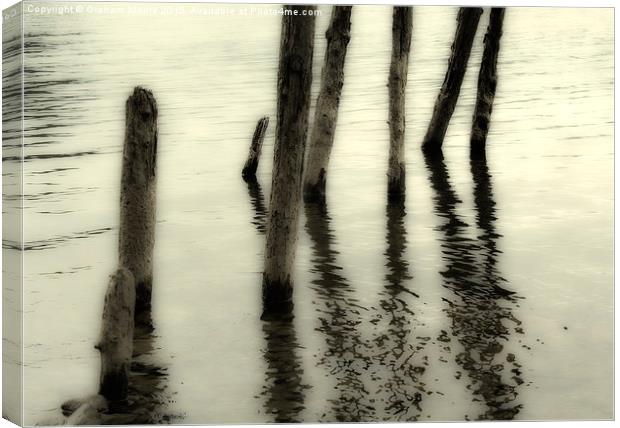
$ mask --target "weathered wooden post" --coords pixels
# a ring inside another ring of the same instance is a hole
[[[156,188],[156,162],[158,133],[157,124],[157,109],[156,102],[151,92],[140,87],[136,87],[126,103],[126,126],[122,168],[119,243],[119,265],[127,268],[134,276],[136,287],[136,319],[140,319],[142,313],[149,312],[151,307],[153,250],[155,238]]]
[[[134,277],[128,269],[120,267],[111,277],[105,299],[102,321],[101,336],[100,340],[96,347],[100,352],[101,358],[101,369],[99,394],[109,400],[120,400],[126,397],[127,392],[129,371],[133,350],[134,322],[134,311],[136,300],[136,291]]]
[[[309,200],[317,199],[321,200],[325,198],[325,193],[327,169],[333,144],[338,114],[339,105],[344,79],[344,67],[347,49],[350,38],[351,16],[352,6],[333,6],[330,24],[326,32],[327,46],[321,76],[321,86],[317,101],[314,121],[310,137],[304,182],[304,199]]]
[[[478,80],[477,99],[473,119],[470,143],[470,157],[473,159],[480,159],[485,158],[486,141],[493,105],[497,84],[497,64],[499,53],[505,9],[506,8],[491,8],[489,23],[484,40],[484,50]]]
[[[482,8],[461,7],[458,14],[456,31],[446,74],[434,107],[433,114],[424,139],[422,148],[426,154],[435,155],[440,154],[448,125],[455,108],[471,51],[479,20],[482,13]]]
[[[247,182],[256,178],[256,173],[258,166],[263,143],[269,122],[269,117],[265,116],[259,120],[256,126],[251,143],[247,159],[242,171],[242,178]]]
[[[405,135],[405,103],[409,56],[412,33],[412,22],[413,12],[412,7],[395,6],[393,10],[392,37],[392,50],[388,84],[389,92],[389,118],[390,144],[388,166],[388,186],[387,191],[389,200],[399,200],[404,198],[406,188],[404,139]]]
[[[296,247],[304,156],[307,135],[312,75],[312,60],[314,44],[315,6],[290,5],[285,7],[282,23],[278,80],[277,122],[274,155],[272,185],[267,225],[265,256],[265,266],[262,283],[263,319],[292,317],[292,273]]]

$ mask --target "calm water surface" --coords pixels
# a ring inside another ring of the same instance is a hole
[[[505,419],[608,419],[612,417],[613,10],[605,9],[512,8],[507,11],[499,63],[499,79],[486,163],[468,161],[468,139],[487,11],[483,16],[457,108],[446,136],[443,161],[425,161],[419,149],[444,72],[455,27],[456,7],[416,7],[407,100],[407,201],[388,205],[385,194],[388,147],[387,88],[391,35],[391,8],[382,6],[354,7],[344,89],[329,175],[327,204],[304,204],[295,269],[295,318],[292,324],[259,321],[261,272],[275,125],[268,129],[257,184],[246,185],[239,176],[256,121],[264,114],[275,119],[279,21],[278,16],[159,16],[131,14],[25,15],[24,311],[25,422],[30,425],[56,414],[62,401],[96,392],[100,357],[95,349],[108,276],[116,267],[119,187],[125,99],[138,83],[152,89],[160,109],[159,171],[152,335],[139,338],[133,376],[133,410],[154,422],[203,423]],[[318,87],[330,6],[320,6],[315,56],[314,95]],[[18,140],[4,138],[5,183],[12,180],[11,157],[19,155]]]

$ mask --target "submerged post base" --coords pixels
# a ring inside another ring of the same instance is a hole
[[[115,371],[111,371],[102,375],[100,381],[99,394],[109,400],[115,401],[118,400],[122,400],[126,398],[128,390],[128,381],[129,365],[122,365]]]
[[[110,277],[110,282],[106,294],[102,319],[101,338],[95,347],[100,351],[101,363],[99,394],[109,400],[120,400],[126,398],[128,387],[128,376],[133,350],[134,320],[134,311],[136,300],[135,282],[133,274],[127,268],[121,267]]]
[[[388,188],[387,186],[388,201],[402,201],[405,199],[406,191],[406,179],[405,166],[403,162],[398,165],[398,174],[394,176],[388,175]]]
[[[425,157],[430,158],[443,159],[442,144],[431,140],[432,141],[427,141],[423,144],[422,149],[423,153]]]
[[[473,136],[470,141],[470,160],[486,160],[486,136],[480,137]]]
[[[269,280],[265,274],[263,275],[262,292],[263,311],[261,316],[261,320],[289,320],[293,318],[293,307],[292,294],[293,290],[291,281],[289,280],[282,282],[275,280]]]
[[[326,173],[325,169],[321,169],[318,178],[315,182],[307,180],[304,186],[303,198],[305,202],[324,202],[326,199],[325,192],[326,194]]]
[[[139,328],[144,331],[150,332],[154,330],[152,316],[152,307],[151,303],[152,289],[152,278],[149,277],[136,285],[136,298],[134,322],[136,328]]]

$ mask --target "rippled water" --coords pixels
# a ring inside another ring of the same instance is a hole
[[[612,417],[613,9],[512,8],[507,11],[499,63],[499,82],[485,164],[468,160],[468,137],[487,11],[483,16],[460,98],[445,141],[445,161],[424,161],[419,149],[443,75],[455,26],[456,7],[416,7],[407,100],[407,202],[386,205],[387,129],[387,79],[390,49],[391,7],[355,6],[339,121],[329,174],[327,205],[304,204],[295,272],[295,322],[259,322],[264,237],[274,135],[279,27],[278,16],[194,16],[189,10],[209,5],[184,5],[185,14],[162,16],[140,13],[25,14],[24,220],[24,356],[25,422],[30,425],[58,414],[61,402],[96,392],[100,357],[95,349],[108,274],[115,270],[120,172],[125,100],[138,83],[152,89],[159,106],[158,201],[153,309],[154,333],[136,337],[136,349],[127,422],[227,423],[285,421],[361,421],[500,419],[608,419]],[[4,219],[16,219],[14,186],[20,151],[18,130],[7,115],[3,136]],[[271,116],[257,183],[246,185],[239,176],[256,121],[265,114]],[[317,31],[314,90],[316,96],[330,7],[323,5]],[[4,227],[6,261],[16,257],[19,236]],[[5,113],[20,90],[3,74]],[[15,343],[5,338],[5,362],[16,364]],[[3,297],[10,307],[19,301],[19,291],[9,287]],[[4,39],[4,55],[15,49],[20,39]]]

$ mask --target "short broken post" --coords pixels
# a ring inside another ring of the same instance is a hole
[[[151,305],[153,261],[153,251],[155,239],[156,205],[156,163],[158,134],[157,121],[158,112],[156,102],[151,92],[140,87],[136,87],[126,103],[126,126],[123,156],[120,203],[119,254],[119,265],[127,268],[134,276],[136,287],[136,321],[141,324],[143,319],[151,319],[141,315],[150,313]]]
[[[505,9],[506,8],[492,8],[490,14],[489,23],[484,40],[484,50],[478,80],[477,99],[473,119],[470,143],[470,159],[484,159],[486,156],[486,142],[493,106],[497,85],[497,64],[499,53]]]
[[[463,7],[458,10],[457,25],[453,43],[451,49],[451,53],[445,77],[434,107],[433,114],[424,139],[422,148],[426,155],[437,156],[442,156],[442,145],[452,115],[455,109],[466,70],[478,24],[483,8]]]
[[[304,180],[304,197],[305,201],[316,200],[324,200],[326,184],[328,164],[334,140],[340,100],[344,79],[344,69],[347,47],[350,40],[351,16],[352,6],[333,6],[330,24],[326,32],[327,45],[324,62],[321,74],[321,85],[318,97],[312,129],[309,142],[308,155]]]
[[[315,6],[288,5],[284,8],[293,12],[283,16],[281,34],[277,92],[277,119],[271,193],[267,222],[265,257],[265,265],[262,284],[263,319],[291,319],[293,304],[292,298],[293,290],[292,276],[296,249],[301,195],[304,154],[308,128],[315,22]]]
[[[387,191],[389,200],[403,200],[406,192],[405,147],[405,104],[409,57],[412,33],[413,7],[394,6],[393,11],[392,34],[392,52],[388,83],[389,95],[389,120],[390,142],[388,165],[388,184]]]
[[[259,120],[256,126],[251,143],[248,156],[242,171],[242,178],[247,182],[256,180],[256,173],[258,168],[262,147],[269,121],[269,117],[265,116]]]
[[[126,398],[128,387],[128,380],[133,350],[134,320],[134,311],[136,299],[136,293],[134,277],[128,269],[120,268],[111,276],[105,299],[102,321],[101,336],[100,340],[96,347],[100,352],[101,365],[99,393],[108,400],[117,401]]]

